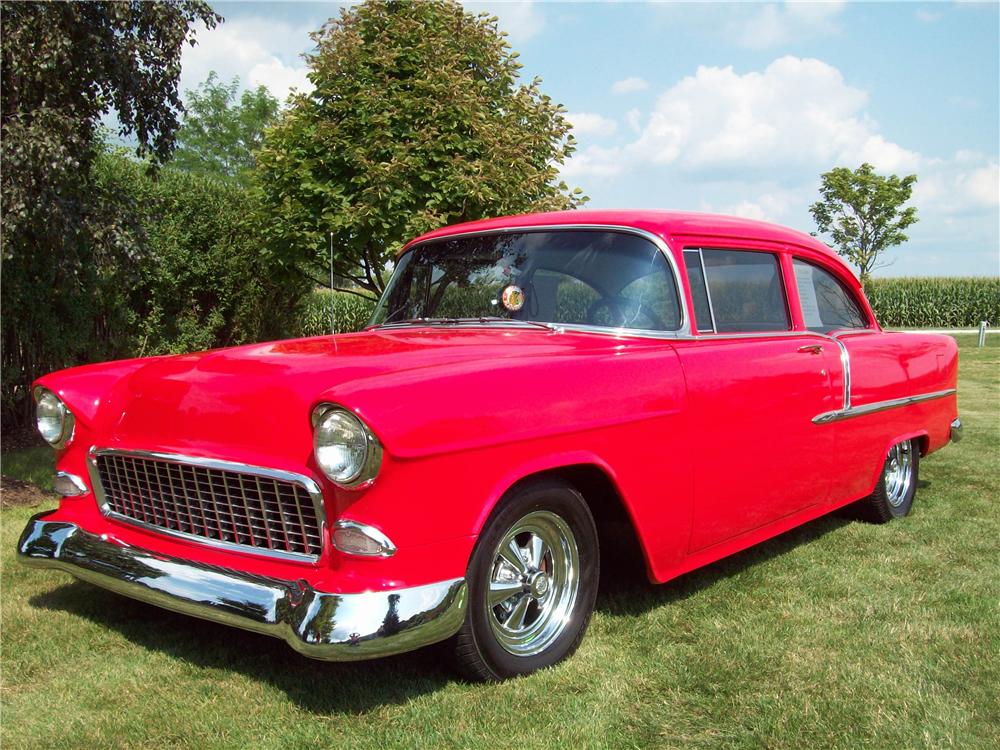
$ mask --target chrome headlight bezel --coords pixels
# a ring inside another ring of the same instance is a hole
[[[313,431],[313,454],[319,468],[328,479],[339,487],[346,489],[362,489],[371,485],[379,472],[382,459],[382,447],[380,442],[365,422],[348,409],[333,403],[321,403],[313,409],[311,420]],[[319,452],[319,429],[322,422],[333,414],[344,423],[359,431],[358,435],[364,440],[365,446],[364,457],[352,472],[336,474],[329,472],[322,462]]]
[[[72,412],[61,398],[54,392],[42,386],[38,386],[34,390],[36,428],[45,441],[55,449],[61,449],[65,447],[72,441],[75,431],[75,418]],[[40,403],[44,397],[56,400],[56,409],[60,419],[60,429],[58,435],[53,438],[47,437],[41,426],[38,411]]]

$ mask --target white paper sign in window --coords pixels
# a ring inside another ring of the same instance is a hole
[[[820,313],[813,277],[813,267],[807,264],[798,262],[793,264],[795,278],[804,322],[807,328],[823,327],[823,323]]]

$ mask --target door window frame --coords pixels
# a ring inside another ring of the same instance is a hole
[[[681,260],[687,280],[688,296],[691,302],[689,316],[692,321],[691,332],[695,335],[705,335],[730,338],[737,337],[783,336],[798,333],[802,314],[796,315],[800,304],[797,292],[793,301],[790,291],[787,277],[786,262],[787,252],[775,248],[734,246],[700,243],[683,247]],[[703,254],[706,250],[710,251],[741,252],[747,253],[768,254],[774,259],[784,304],[784,310],[788,327],[780,330],[747,331],[733,332],[719,332]],[[711,327],[706,327],[705,322],[698,319],[696,311],[697,305],[690,277],[687,273],[687,253],[697,254],[704,284],[710,318]]]

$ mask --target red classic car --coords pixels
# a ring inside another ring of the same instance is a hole
[[[33,517],[19,541],[19,558],[167,608],[282,638],[304,655],[333,661],[373,658],[444,641],[470,678],[494,681],[548,666],[570,655],[581,641],[594,606],[602,548],[619,539],[635,540],[652,581],[663,582],[851,503],[875,523],[907,515],[915,497],[919,459],[960,436],[956,407],[957,348],[950,337],[883,332],[849,268],[815,238],[770,224],[719,216],[657,211],[601,211],[511,217],[443,228],[405,246],[370,326],[362,332],[77,367],[43,377],[34,386],[39,431],[57,450],[59,509]]]

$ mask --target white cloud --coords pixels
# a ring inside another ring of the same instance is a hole
[[[499,29],[508,33],[512,42],[515,46],[539,35],[545,29],[545,18],[538,4],[532,0],[495,0],[491,2],[479,2],[475,0],[465,0],[463,4],[468,12],[475,13],[486,12],[499,18]]]
[[[914,202],[920,210],[951,217],[960,216],[994,210],[1000,205],[1000,169],[996,160],[974,152],[960,151],[951,159],[938,161],[920,173],[914,192]]]
[[[970,201],[985,207],[995,207],[1000,205],[1000,166],[996,162],[974,170],[966,175],[961,179],[960,184]]]
[[[576,153],[562,166],[561,175],[565,178],[570,180],[582,176],[590,178],[606,178],[620,175],[626,171],[626,165],[620,160],[621,148],[607,148],[596,145],[592,145]]]
[[[626,155],[637,161],[648,160],[660,165],[673,164],[689,172],[744,172],[748,169],[770,171],[827,168],[832,164],[870,162],[882,170],[913,169],[920,161],[919,155],[885,139],[864,111],[868,101],[867,93],[846,83],[837,69],[819,60],[785,56],[774,61],[762,71],[739,74],[731,67],[699,67],[694,75],[683,79],[661,95],[639,138],[625,148]]]
[[[578,112],[566,114],[566,120],[573,125],[573,132],[575,136],[589,136],[606,137],[614,134],[617,129],[617,121],[595,113]]]
[[[181,93],[196,88],[214,69],[225,82],[238,75],[244,87],[266,86],[282,102],[293,87],[304,93],[313,89],[306,76],[308,71],[301,54],[314,46],[308,34],[318,28],[321,22],[295,25],[271,18],[255,17],[243,17],[224,22],[211,31],[202,30],[197,34],[197,46],[185,48],[182,57]]]
[[[916,10],[914,14],[917,19],[923,23],[928,23],[926,24],[934,23],[941,19],[943,14],[937,11],[933,11],[925,8],[921,8]]]
[[[645,90],[649,87],[648,82],[639,77],[628,77],[614,82],[611,89],[613,93],[619,95],[632,93]]]
[[[740,14],[728,24],[729,33],[743,46],[753,49],[766,49],[800,40],[806,37],[824,34],[838,33],[841,28],[836,19],[844,8],[845,2],[787,2],[780,5],[772,3],[760,6],[750,15]]]
[[[747,199],[731,205],[725,205],[718,209],[714,209],[706,203],[705,210],[717,210],[719,213],[764,221],[781,222],[788,213],[791,206],[795,201],[796,196],[792,196],[778,192],[766,192],[758,195],[754,200]]]
[[[701,67],[666,90],[645,119],[636,109],[626,114],[625,121],[636,135],[623,145],[611,147],[591,145],[574,154],[565,167],[565,175],[576,180],[586,177],[603,179],[623,174],[654,173],[654,181],[686,187],[688,207],[710,209],[756,218],[778,220],[787,217],[802,226],[808,204],[815,196],[820,174],[836,166],[854,167],[869,161],[880,173],[919,174],[914,200],[922,214],[941,216],[995,213],[1000,187],[996,156],[961,151],[949,158],[930,158],[893,141],[867,113],[869,94],[845,81],[839,69],[819,60],[784,56],[760,70],[740,74],[731,67]]]
[[[636,108],[634,108],[625,113],[625,119],[626,123],[635,134],[640,134],[642,127],[642,114],[640,110]]]

